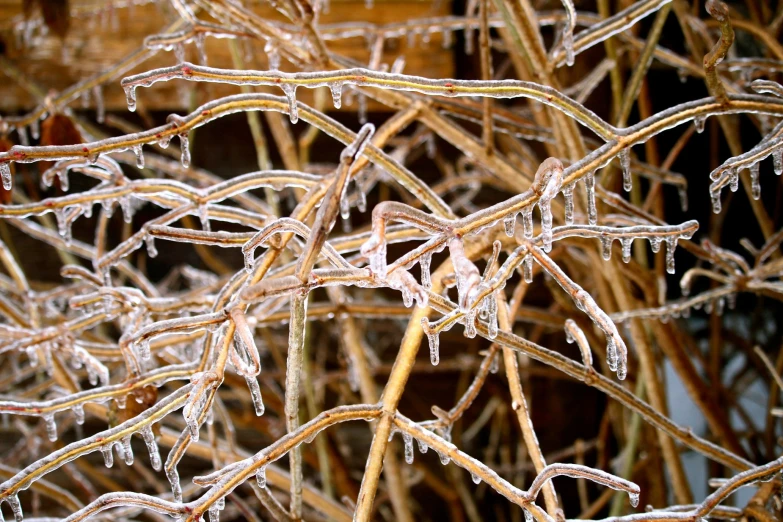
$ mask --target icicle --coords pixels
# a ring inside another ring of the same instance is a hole
[[[522,210],[523,232],[525,238],[529,239],[533,238],[533,219],[532,214],[533,210],[532,207],[528,207]]]
[[[249,249],[244,252],[244,261],[245,269],[248,273],[252,271],[254,260],[254,255],[255,249]]]
[[[208,512],[210,522],[219,522],[220,512],[219,508],[217,504],[214,504],[209,507]]]
[[[133,145],[132,148],[133,151],[136,156],[136,165],[138,169],[144,169],[144,157],[141,143],[137,145]]]
[[[102,89],[100,85],[95,85],[92,90],[95,101],[96,109],[96,121],[101,124],[104,123],[105,117],[105,107]]]
[[[136,108],[136,100],[135,87],[129,86],[125,88],[126,99],[129,111],[135,112]]]
[[[20,126],[16,128],[19,141],[21,145],[25,146],[29,146],[29,138],[26,126]]]
[[[494,292],[487,297],[485,299],[487,315],[488,331],[488,337],[491,339],[495,339],[498,334],[497,307],[497,302]]]
[[[189,168],[191,159],[189,147],[189,142],[187,134],[180,134],[179,137],[180,141],[181,155],[181,163],[184,168]]]
[[[441,463],[442,465],[446,465],[450,463],[450,458],[447,454],[443,453],[437,452]]]
[[[573,66],[575,61],[574,42],[573,35],[572,31],[564,31],[562,42],[566,57],[566,62],[567,66]]]
[[[174,502],[178,503],[182,502],[182,493],[179,474],[175,467],[170,470],[166,470],[166,474],[171,486],[173,497]]]
[[[265,467],[260,467],[256,472],[256,479],[258,487],[262,489],[266,488],[266,484],[267,484]]]
[[[132,465],[134,461],[134,457],[133,452],[131,445],[131,436],[128,436],[121,439],[124,456],[124,460],[127,466]]]
[[[705,128],[706,117],[702,116],[696,116],[693,121],[695,128],[696,132],[699,134],[703,133],[703,132]]]
[[[678,194],[680,201],[681,208],[682,212],[688,212],[688,201],[687,190],[682,187],[678,187]]]
[[[730,182],[730,190],[735,193],[738,189],[739,183],[739,172],[735,169],[728,169],[728,174]]]
[[[549,200],[545,201],[541,198],[538,204],[541,215],[542,245],[543,252],[550,252],[552,248],[552,220],[551,203]]]
[[[264,47],[264,51],[267,55],[268,63],[270,70],[279,70],[280,64],[280,55],[275,45],[271,41],[267,41]]]
[[[478,475],[471,473],[471,479],[473,483],[477,485],[481,483],[481,479]]]
[[[431,261],[432,257],[430,253],[424,253],[419,259],[420,268],[421,272],[421,284],[424,288],[428,289],[432,287],[430,269],[431,265]]]
[[[335,109],[340,109],[342,104],[342,83],[338,82],[334,82],[330,84],[330,89],[332,97],[333,103]]]
[[[66,192],[69,190],[69,179],[68,175],[67,170],[63,169],[57,170],[57,175],[60,185],[61,189]]]
[[[565,202],[565,225],[572,225],[574,221],[574,199],[573,195],[574,191],[574,183],[562,188]]]
[[[71,243],[71,229],[67,219],[66,212],[65,208],[57,208],[54,212],[58,228],[58,233],[63,239],[67,245]]]
[[[533,279],[532,262],[532,258],[529,254],[524,257],[522,262],[523,272],[523,278],[526,283],[532,283]]]
[[[610,236],[602,236],[600,239],[602,250],[602,256],[605,261],[611,259],[612,246],[613,242],[613,238]]]
[[[772,152],[774,169],[775,174],[779,176],[783,174],[783,149],[778,148]]]
[[[758,163],[754,163],[749,168],[750,172],[752,189],[752,196],[754,200],[760,200],[761,190],[759,178],[759,174],[760,168]]]
[[[515,228],[517,213],[512,213],[504,218],[503,222],[506,235],[513,238]]]
[[[255,377],[246,377],[246,382],[247,382],[254,408],[257,416],[262,416],[265,411],[265,407],[263,402],[261,393],[259,385]]]
[[[23,513],[18,496],[14,494],[4,498],[9,505],[13,513],[16,522],[23,522]]]
[[[448,30],[444,30],[442,36],[442,46],[444,49],[448,49],[452,46],[453,38],[452,31]]]
[[[430,325],[429,321],[426,317],[422,319],[422,328],[427,337],[430,351],[431,363],[434,366],[438,365],[439,361],[439,335]]]
[[[181,44],[176,44],[173,48],[174,54],[176,59],[178,63],[182,64],[185,60],[185,50],[183,45]]]
[[[113,465],[113,455],[112,444],[107,444],[109,445],[102,446],[100,450],[103,456],[105,466],[110,469]]]
[[[630,152],[629,148],[625,148],[619,153],[619,157],[622,169],[623,179],[623,188],[626,192],[630,192],[632,188],[632,183],[630,163],[631,163]]]
[[[359,93],[357,97],[358,105],[357,111],[359,123],[363,125],[367,122],[367,100],[365,94]]]
[[[469,338],[473,338],[477,335],[477,331],[475,323],[476,319],[476,309],[474,308],[465,314],[464,323],[465,328],[464,333],[465,337]]]
[[[207,63],[207,56],[205,48],[205,43],[206,35],[203,33],[197,33],[194,39],[195,44],[198,52],[200,64],[206,67]]]
[[[499,365],[500,357],[498,356],[493,356],[490,362],[490,366],[489,370],[491,374],[496,374],[499,370]]]
[[[157,443],[156,443],[154,434],[152,431],[151,427],[148,426],[141,430],[141,435],[147,447],[150,457],[151,468],[156,471],[160,471],[162,467],[160,456]]]
[[[139,342],[137,346],[138,346],[139,356],[142,360],[149,360],[151,356],[150,341],[146,338]]]
[[[156,249],[154,236],[148,233],[145,237],[145,243],[148,255],[151,259],[157,257],[158,253],[157,249]]]
[[[288,84],[282,84],[281,87],[288,101],[289,107],[289,112],[290,120],[292,124],[296,124],[298,121],[298,111],[296,97],[296,86]]]
[[[666,238],[667,249],[666,252],[666,271],[670,274],[675,274],[675,267],[674,254],[677,244],[678,240],[676,236],[671,236]]]
[[[423,441],[416,438],[419,451],[423,454],[426,454],[429,448],[428,449],[427,443]]]
[[[624,263],[630,262],[631,256],[631,252],[632,238],[621,238],[622,254],[622,258]]]
[[[414,461],[413,439],[411,435],[407,433],[403,433],[404,451],[404,456],[405,460],[408,465],[412,465]]]
[[[198,213],[201,225],[203,230],[207,231],[211,230],[209,218],[208,207],[205,203],[204,205],[199,205],[198,209]]]
[[[122,210],[124,221],[129,224],[133,222],[133,214],[134,214],[130,196],[124,196],[120,198],[120,205]]]
[[[607,365],[611,371],[617,371],[618,363],[618,359],[616,347],[615,343],[612,337],[607,337],[606,355],[607,361]]]
[[[55,421],[54,414],[48,413],[43,416],[46,428],[48,439],[52,442],[57,441],[57,430]]]
[[[630,503],[634,508],[638,507],[639,501],[639,493],[637,493],[629,492],[629,497]]]
[[[719,191],[711,191],[710,193],[712,205],[713,213],[717,214],[721,212],[721,199]]]
[[[84,410],[82,404],[77,404],[72,407],[72,411],[75,417],[76,423],[80,425],[84,424],[85,419],[85,415]]]
[[[2,179],[2,185],[5,190],[12,190],[12,176],[9,162],[5,161],[0,162],[0,176]]]
[[[31,122],[30,126],[31,136],[34,140],[38,140],[40,137],[40,121],[36,118]]]
[[[586,189],[588,217],[588,221],[591,226],[597,224],[597,211],[594,188],[595,186],[595,177],[593,171],[584,177],[584,181]]]

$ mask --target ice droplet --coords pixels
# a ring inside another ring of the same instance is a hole
[[[699,134],[703,133],[703,132],[705,128],[706,117],[700,116],[699,117],[695,117],[693,121],[695,128],[696,132]]]
[[[638,507],[639,501],[639,493],[629,493],[629,497],[630,503],[634,508]]]
[[[417,439],[417,443],[420,453],[425,454],[427,453],[428,449],[428,445],[424,441]]]
[[[471,473],[471,478],[473,483],[477,485],[481,483],[481,479],[478,475]]]

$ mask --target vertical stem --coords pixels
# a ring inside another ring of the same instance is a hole
[[[490,80],[492,75],[491,51],[489,41],[488,10],[488,0],[479,0],[480,29],[479,40],[479,44],[481,68],[481,76],[482,80]],[[494,146],[493,142],[492,119],[492,99],[489,97],[483,97],[483,129],[482,138],[487,154],[492,154]]]
[[[299,428],[299,398],[300,376],[303,360],[307,302],[307,294],[297,294],[292,295],[289,336],[289,344],[286,373],[285,394],[285,404],[286,426],[289,433]],[[298,446],[289,452],[291,483],[291,494],[290,511],[294,520],[301,520],[302,510],[302,466],[301,447]]]
[[[520,426],[528,453],[537,473],[540,473],[547,466],[533,427],[524,393],[522,387],[519,371],[516,352],[504,346],[503,351],[503,359],[512,399],[512,408],[515,412]],[[508,307],[505,296],[502,292],[497,292],[498,318],[498,327],[504,331],[511,331],[512,324]],[[558,508],[557,497],[553,485],[550,480],[543,486],[543,493],[547,511],[551,517],[556,517]]]

